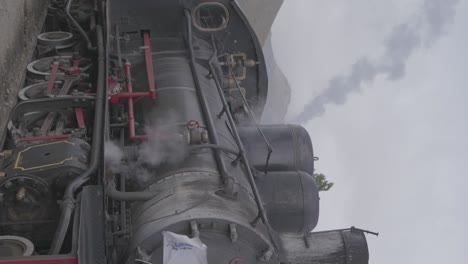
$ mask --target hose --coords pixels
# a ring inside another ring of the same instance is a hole
[[[90,176],[96,172],[99,165],[100,157],[101,156],[104,119],[104,108],[103,110],[104,100],[105,85],[104,81],[105,67],[104,48],[102,27],[99,25],[96,26],[97,38],[98,60],[98,71],[97,86],[95,102],[95,117],[93,126],[93,130],[91,156],[91,163],[87,170],[76,178],[67,186],[61,206],[61,213],[58,225],[55,233],[53,239],[49,254],[59,254],[65,237],[67,232],[70,221],[75,205],[74,194],[83,184],[89,180]]]
[[[65,9],[65,12],[69,19],[73,24],[85,40],[87,44],[87,49],[92,51],[96,50],[96,47],[93,47],[93,46],[89,37],[83,29],[75,19],[71,16],[70,12],[70,8],[73,1],[74,0],[69,0]],[[101,30],[102,32],[102,29]]]

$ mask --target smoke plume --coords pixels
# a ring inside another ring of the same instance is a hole
[[[444,35],[446,27],[453,19],[458,0],[427,0],[423,3],[421,15],[412,17],[409,21],[395,26],[384,44],[385,50],[383,55],[379,58],[375,60],[365,57],[359,58],[352,66],[349,75],[340,75],[331,79],[327,88],[310,102],[306,104],[302,112],[295,118],[295,122],[300,123],[304,123],[324,113],[326,104],[343,104],[346,100],[349,94],[353,92],[360,92],[362,83],[371,82],[379,75],[385,76],[388,80],[395,81],[404,77],[407,60],[415,50],[421,47],[429,47],[440,37]]]

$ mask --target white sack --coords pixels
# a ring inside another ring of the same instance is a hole
[[[184,235],[181,235],[166,231],[163,231],[164,241],[163,264],[208,264],[207,257],[207,248],[198,237],[192,239]]]

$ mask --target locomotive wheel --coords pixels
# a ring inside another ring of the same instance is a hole
[[[42,46],[50,47],[58,49],[62,49],[70,47],[74,45],[73,36],[73,34],[68,32],[56,31],[52,31],[54,32],[48,32],[40,34],[37,38],[38,38],[38,44]]]
[[[20,100],[24,101],[32,99],[47,98],[49,97],[46,92],[47,92],[48,82],[40,82],[42,83],[37,83],[23,88],[19,91],[18,96]],[[57,94],[60,89],[62,82],[58,81],[56,81],[52,89],[52,94]]]
[[[48,82],[43,82],[39,83],[33,84],[23,88],[19,91],[18,96],[21,101],[26,101],[32,99],[48,98],[51,97],[47,93]],[[86,93],[90,92],[91,88],[89,84],[73,81],[73,82],[68,90],[67,96],[68,95],[73,92],[79,92]],[[53,86],[51,94],[56,96],[65,84],[66,85],[64,81],[56,81]]]
[[[52,70],[54,61],[57,60],[59,63],[59,68],[56,75],[59,80],[65,76],[77,76],[81,73],[86,72],[92,65],[90,59],[80,58],[75,58],[72,56],[56,56],[54,57],[49,57],[40,59],[32,62],[27,65],[28,76],[33,80],[44,80],[51,75]]]

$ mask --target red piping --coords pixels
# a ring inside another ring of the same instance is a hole
[[[68,134],[61,134],[63,135],[59,135],[41,136],[37,136],[29,137],[18,139],[18,141],[43,141],[54,140],[70,138]],[[0,264],[2,263],[1,261]]]
[[[149,92],[133,92],[133,88],[131,79],[130,64],[129,62],[126,62],[125,67],[125,73],[127,81],[127,92],[119,93],[111,96],[110,103],[114,104],[118,103],[121,98],[128,98],[128,112],[129,134],[130,139],[134,141],[143,141],[148,139],[148,135],[135,135],[135,124],[134,111],[133,98],[138,97],[149,97],[155,99],[157,95],[156,94],[155,80],[154,73],[152,57],[151,46],[149,32],[144,32],[143,35],[144,42],[145,58],[147,73],[148,80]]]
[[[125,72],[127,80],[127,91],[129,92],[124,94],[129,95],[127,98],[128,98],[128,112],[129,132],[129,136],[131,140],[135,141],[139,141],[146,140],[148,136],[144,135],[140,135],[136,136],[135,133],[135,127],[133,97],[137,97],[135,96],[130,96],[138,93],[133,93],[133,88],[131,78],[130,65],[131,64],[127,62],[125,65]],[[149,93],[144,93],[147,94]],[[112,97],[111,100],[112,102]]]
[[[113,105],[114,104],[118,103],[121,98],[125,98],[144,97],[151,97],[151,93],[149,92],[122,92],[117,94],[111,95],[110,101]]]
[[[149,32],[144,32],[143,35],[144,41],[145,57],[147,73],[148,78],[149,92],[152,99],[156,99],[156,94],[155,81],[153,65],[151,47]]]

